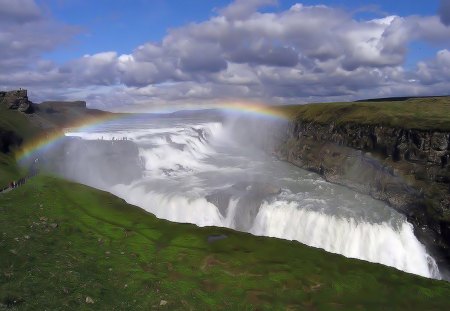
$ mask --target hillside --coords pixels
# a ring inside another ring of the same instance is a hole
[[[219,228],[199,228],[193,225],[172,223],[162,220],[107,193],[54,178],[41,176],[14,191],[0,195],[0,225],[2,229],[0,240],[0,302],[4,308],[16,306],[20,309],[87,309],[92,298],[92,308],[104,310],[125,309],[219,309],[228,310],[245,309],[340,309],[345,310],[371,306],[375,309],[405,310],[442,310],[447,307],[450,294],[450,283],[422,278],[383,266],[332,254],[294,242],[253,236]],[[225,239],[212,241],[211,236],[221,236]]]

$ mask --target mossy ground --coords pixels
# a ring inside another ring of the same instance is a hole
[[[25,172],[20,168],[16,165],[14,158],[11,156],[6,155],[0,152],[0,189],[1,189],[6,186],[8,186],[11,181],[16,180],[23,176],[24,176]]]
[[[446,310],[450,305],[450,283],[422,278],[380,265],[346,258],[294,242],[254,236],[221,228],[200,228],[187,224],[177,224],[158,219],[139,208],[126,204],[123,200],[101,191],[51,177],[39,176],[31,180],[24,186],[0,196],[0,309],[48,310],[65,309],[136,310],[142,309],[193,310],[215,309],[232,310],[282,310],[376,309],[383,310]],[[227,239],[208,243],[208,235],[225,234]],[[87,295],[94,300],[94,304],[86,304]]]
[[[301,105],[284,106],[279,108],[290,118],[297,118],[307,121],[314,121],[327,124],[333,122],[337,124],[354,123],[372,125],[382,125],[400,128],[449,131],[450,129],[450,97],[434,97],[432,98],[414,98],[401,101],[358,102],[338,103],[328,103]]]
[[[9,131],[13,131],[21,137],[26,138],[33,139],[36,133],[36,128],[30,121],[28,116],[22,113],[16,112],[18,111],[8,109],[2,102],[4,100],[0,99],[0,129]]]

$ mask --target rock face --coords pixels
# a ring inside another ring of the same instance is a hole
[[[33,104],[28,98],[27,94],[27,90],[25,90],[19,89],[21,90],[17,90],[5,92],[0,92],[0,100],[2,100],[5,105],[10,109],[17,110],[24,113],[32,113],[34,110]]]
[[[235,209],[235,213],[233,220],[234,228],[243,231],[248,231],[253,225],[253,223],[264,199],[271,197],[280,193],[281,189],[275,185],[259,182],[239,182],[228,188],[223,189],[206,196],[207,201],[217,206],[223,217],[227,217],[231,199],[237,199],[238,201]]]
[[[22,138],[12,131],[2,130],[0,127],[0,152],[3,153],[7,153],[11,152],[13,147],[15,146],[19,146],[22,142]]]
[[[450,133],[445,132],[395,128],[372,125],[348,124],[339,125],[331,124],[321,124],[300,120],[290,122],[286,129],[283,141],[275,149],[275,154],[280,158],[300,167],[316,172],[329,181],[343,185],[386,202],[395,209],[404,214],[415,227],[416,236],[428,245],[434,245],[441,260],[450,263]]]

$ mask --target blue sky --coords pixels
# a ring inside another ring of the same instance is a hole
[[[80,27],[80,35],[69,45],[47,54],[48,58],[59,62],[63,62],[82,55],[114,50],[120,53],[129,53],[139,45],[149,41],[158,41],[162,39],[169,29],[183,26],[192,22],[201,22],[215,15],[218,8],[225,7],[231,1],[222,0],[218,1],[198,0],[130,0],[41,0],[40,3],[45,7],[58,19],[67,23]],[[306,0],[301,1],[287,0],[281,0],[278,4],[265,7],[261,11],[279,12],[287,9],[299,1],[305,5],[316,5],[323,4],[342,9],[354,13],[354,19],[360,19],[375,18],[387,15],[435,15],[438,9],[439,4],[438,0],[395,0],[367,1],[366,3],[356,0],[334,0],[328,1]],[[428,44],[415,43],[406,63],[411,66],[419,59],[433,55],[438,48]]]
[[[261,102],[271,105],[350,100],[379,97],[431,95],[447,95],[450,89],[450,0],[375,0],[368,2],[352,0],[302,0],[221,0],[217,1],[197,0],[0,0],[0,90],[27,87],[34,101],[53,99],[86,100],[88,105],[110,110],[133,111],[148,111],[155,107],[213,105],[225,102]]]

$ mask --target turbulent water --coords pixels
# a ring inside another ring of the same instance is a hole
[[[434,260],[427,253],[425,248],[414,235],[412,225],[401,215],[383,203],[340,186],[326,182],[317,175],[277,160],[256,149],[233,138],[233,126],[214,118],[208,120],[190,117],[179,118],[169,117],[140,116],[136,118],[112,121],[92,130],[67,133],[66,136],[76,136],[83,140],[120,144],[124,138],[136,144],[143,174],[131,181],[115,184],[104,183],[87,179],[82,182],[110,191],[132,204],[137,205],[161,218],[177,222],[187,222],[202,226],[223,226],[260,235],[297,241],[332,252],[394,267],[398,269],[428,277],[441,278]]]

